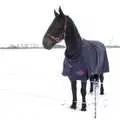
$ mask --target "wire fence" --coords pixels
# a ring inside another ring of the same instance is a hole
[[[35,45],[36,46],[32,45],[23,45],[21,46],[11,45],[9,46],[0,46],[0,49],[44,49],[44,47],[43,46]],[[57,49],[62,49],[66,47],[63,45],[56,45],[52,48]],[[120,48],[120,46],[116,45],[107,45],[106,48]]]
[[[23,44],[21,45],[12,45],[0,46],[0,49],[44,49],[44,47],[37,44],[36,45],[32,44],[34,45],[30,44],[26,45],[27,44]],[[52,48],[65,48],[65,46],[61,45],[56,45]]]

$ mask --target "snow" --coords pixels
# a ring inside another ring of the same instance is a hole
[[[42,120],[40,119],[46,120],[50,119],[55,120],[73,120],[73,119],[77,120],[81,119],[88,120],[94,120],[94,94],[89,94],[89,81],[87,88],[88,93],[87,94],[87,112],[80,112],[81,104],[80,85],[80,81],[78,81],[78,108],[76,111],[69,109],[71,102],[72,96],[71,94],[70,83],[67,77],[64,77],[61,75],[64,56],[64,49],[54,49],[50,50],[40,49],[9,50],[0,50],[0,120]],[[104,89],[105,87],[105,95],[100,97],[99,93],[99,89],[97,89],[97,120],[107,120],[105,119],[114,120],[119,120],[120,118],[119,114],[120,102],[120,98],[119,89],[120,91],[119,82],[119,72],[120,60],[119,56],[120,49],[114,48],[116,49],[107,49],[109,62],[110,62],[110,73],[105,74]]]
[[[69,109],[71,102],[72,95],[71,94],[70,84],[69,80],[61,75],[64,56],[64,49],[54,49],[49,51],[42,49],[32,49],[4,50],[0,50],[0,120],[46,120],[50,119],[55,120],[78,120],[82,119],[87,120],[94,120],[94,95],[89,94],[89,81],[87,88],[88,93],[87,96],[87,112],[80,112],[81,104],[80,85],[80,81],[78,81],[78,108],[76,111]],[[75,23],[82,37],[86,39],[95,40],[99,40],[107,45],[109,44],[114,45],[120,45],[119,38],[120,38],[119,29],[120,28],[119,1],[111,0],[101,0],[97,1],[93,0],[78,0],[74,1],[56,0],[46,0],[42,1],[38,0],[23,0],[19,1],[11,0],[12,1],[6,0],[0,2],[0,46],[6,46],[10,44],[37,44],[41,45],[43,36],[54,17],[53,9],[57,10],[60,4],[65,14],[69,15]],[[110,73],[105,74],[105,79],[104,83],[105,89],[105,96],[99,96],[99,90],[97,90],[97,120],[120,120],[119,111],[120,106],[119,81],[119,72],[120,60],[119,55],[120,49],[107,49],[110,66]],[[63,42],[60,44],[63,45]]]

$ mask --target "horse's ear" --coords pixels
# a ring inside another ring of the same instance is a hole
[[[59,6],[59,10],[60,16],[64,16],[64,14],[61,8],[61,6]]]
[[[60,15],[56,12],[56,11],[55,9],[54,12],[54,13],[56,17]]]

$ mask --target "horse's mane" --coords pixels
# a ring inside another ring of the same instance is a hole
[[[75,24],[72,19],[68,16],[66,16],[67,18],[67,23],[66,34],[65,41],[66,45],[67,49],[66,47],[66,52],[65,53],[66,57],[71,58],[71,59],[77,57],[78,55],[79,53],[80,55],[80,51],[77,50],[80,49],[81,41],[81,37]]]

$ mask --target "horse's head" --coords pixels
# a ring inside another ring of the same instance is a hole
[[[52,23],[48,29],[45,35],[44,34],[43,43],[44,48],[49,49],[51,49],[55,44],[59,42],[63,39],[65,38],[66,24],[66,17],[63,12],[60,6],[59,9],[59,14],[54,10],[55,17]]]

